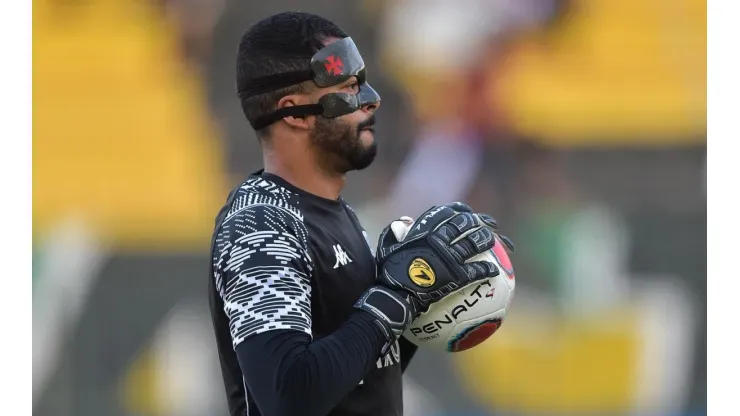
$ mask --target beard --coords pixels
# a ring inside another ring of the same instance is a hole
[[[374,115],[356,126],[349,125],[336,118],[317,117],[315,126],[310,135],[310,140],[313,147],[318,151],[319,161],[322,169],[330,173],[344,174],[350,171],[365,169],[374,161],[377,151],[377,146],[374,139],[369,145],[365,145],[360,137],[362,129],[374,125],[375,120]]]

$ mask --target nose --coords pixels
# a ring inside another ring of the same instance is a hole
[[[361,105],[362,110],[367,113],[373,113],[379,109],[381,99],[379,94],[371,87],[369,83],[364,83],[360,88],[359,97]]]
[[[379,109],[380,105],[380,101],[377,101],[377,102],[365,104],[362,106],[362,110],[367,113],[374,113]]]

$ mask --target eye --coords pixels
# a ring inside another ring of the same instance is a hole
[[[359,85],[357,82],[353,82],[347,86],[348,89],[354,93],[360,92],[359,91]]]

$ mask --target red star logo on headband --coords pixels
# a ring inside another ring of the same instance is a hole
[[[332,55],[327,58],[324,64],[327,71],[328,72],[335,76],[341,75],[343,70],[344,65],[341,58]]]

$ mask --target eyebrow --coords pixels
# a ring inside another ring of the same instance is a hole
[[[341,84],[342,88],[344,88],[348,87],[353,84],[358,83],[359,83],[359,81],[356,76],[351,76],[351,77],[347,79],[344,83]]]

